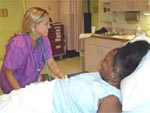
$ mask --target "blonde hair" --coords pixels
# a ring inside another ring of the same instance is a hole
[[[33,7],[29,9],[28,9],[24,16],[22,24],[22,32],[28,33],[31,32],[32,29],[31,28],[32,24],[40,24],[38,23],[42,22],[43,19],[45,15],[49,15],[49,13],[44,9],[37,7]]]

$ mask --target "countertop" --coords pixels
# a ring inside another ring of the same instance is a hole
[[[88,38],[98,38],[111,39],[117,40],[128,41],[134,38],[136,36],[134,35],[119,35],[107,36],[99,34],[87,33],[82,33],[84,34],[80,34],[79,38],[81,39]]]

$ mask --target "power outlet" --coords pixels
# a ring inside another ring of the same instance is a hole
[[[7,17],[8,15],[8,11],[5,7],[4,9],[0,9],[0,17]]]

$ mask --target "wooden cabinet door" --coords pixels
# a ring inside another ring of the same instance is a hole
[[[112,0],[101,0],[103,4],[104,3],[108,3]]]
[[[124,43],[125,42],[123,42],[119,40],[108,39],[98,38],[88,38],[86,39],[85,40],[85,71],[98,71],[99,66],[101,62],[107,53],[114,48],[119,47]]]
[[[85,51],[85,57],[86,55],[85,60],[85,70],[88,71],[98,71],[100,64],[103,59],[105,55],[111,48],[107,47],[109,48],[105,47],[102,47],[94,45],[87,45]]]
[[[135,11],[145,11],[147,8],[147,0],[132,0],[132,1],[134,8]],[[132,8],[132,4],[131,7],[129,8]]]
[[[114,11],[126,11],[127,9],[128,2],[127,1],[129,0],[111,0],[111,10]]]
[[[111,0],[111,10],[114,11],[141,11],[146,10],[147,6],[147,0]]]

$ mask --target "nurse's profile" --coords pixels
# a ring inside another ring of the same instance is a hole
[[[51,45],[47,36],[48,34],[48,30],[50,27],[49,17],[49,13],[45,10],[41,8],[37,7],[32,7],[25,13],[22,24],[22,33],[10,39],[6,47],[6,53],[4,59],[4,60],[0,74],[0,86],[2,90],[4,93],[8,93],[15,89],[18,89],[24,87],[25,87],[25,85],[38,81],[37,80],[41,71],[44,67],[46,65],[47,69],[51,68],[52,72],[57,76],[55,77],[63,78],[65,74],[61,73],[60,69],[53,58],[52,53]],[[50,75],[49,78],[50,80]]]

